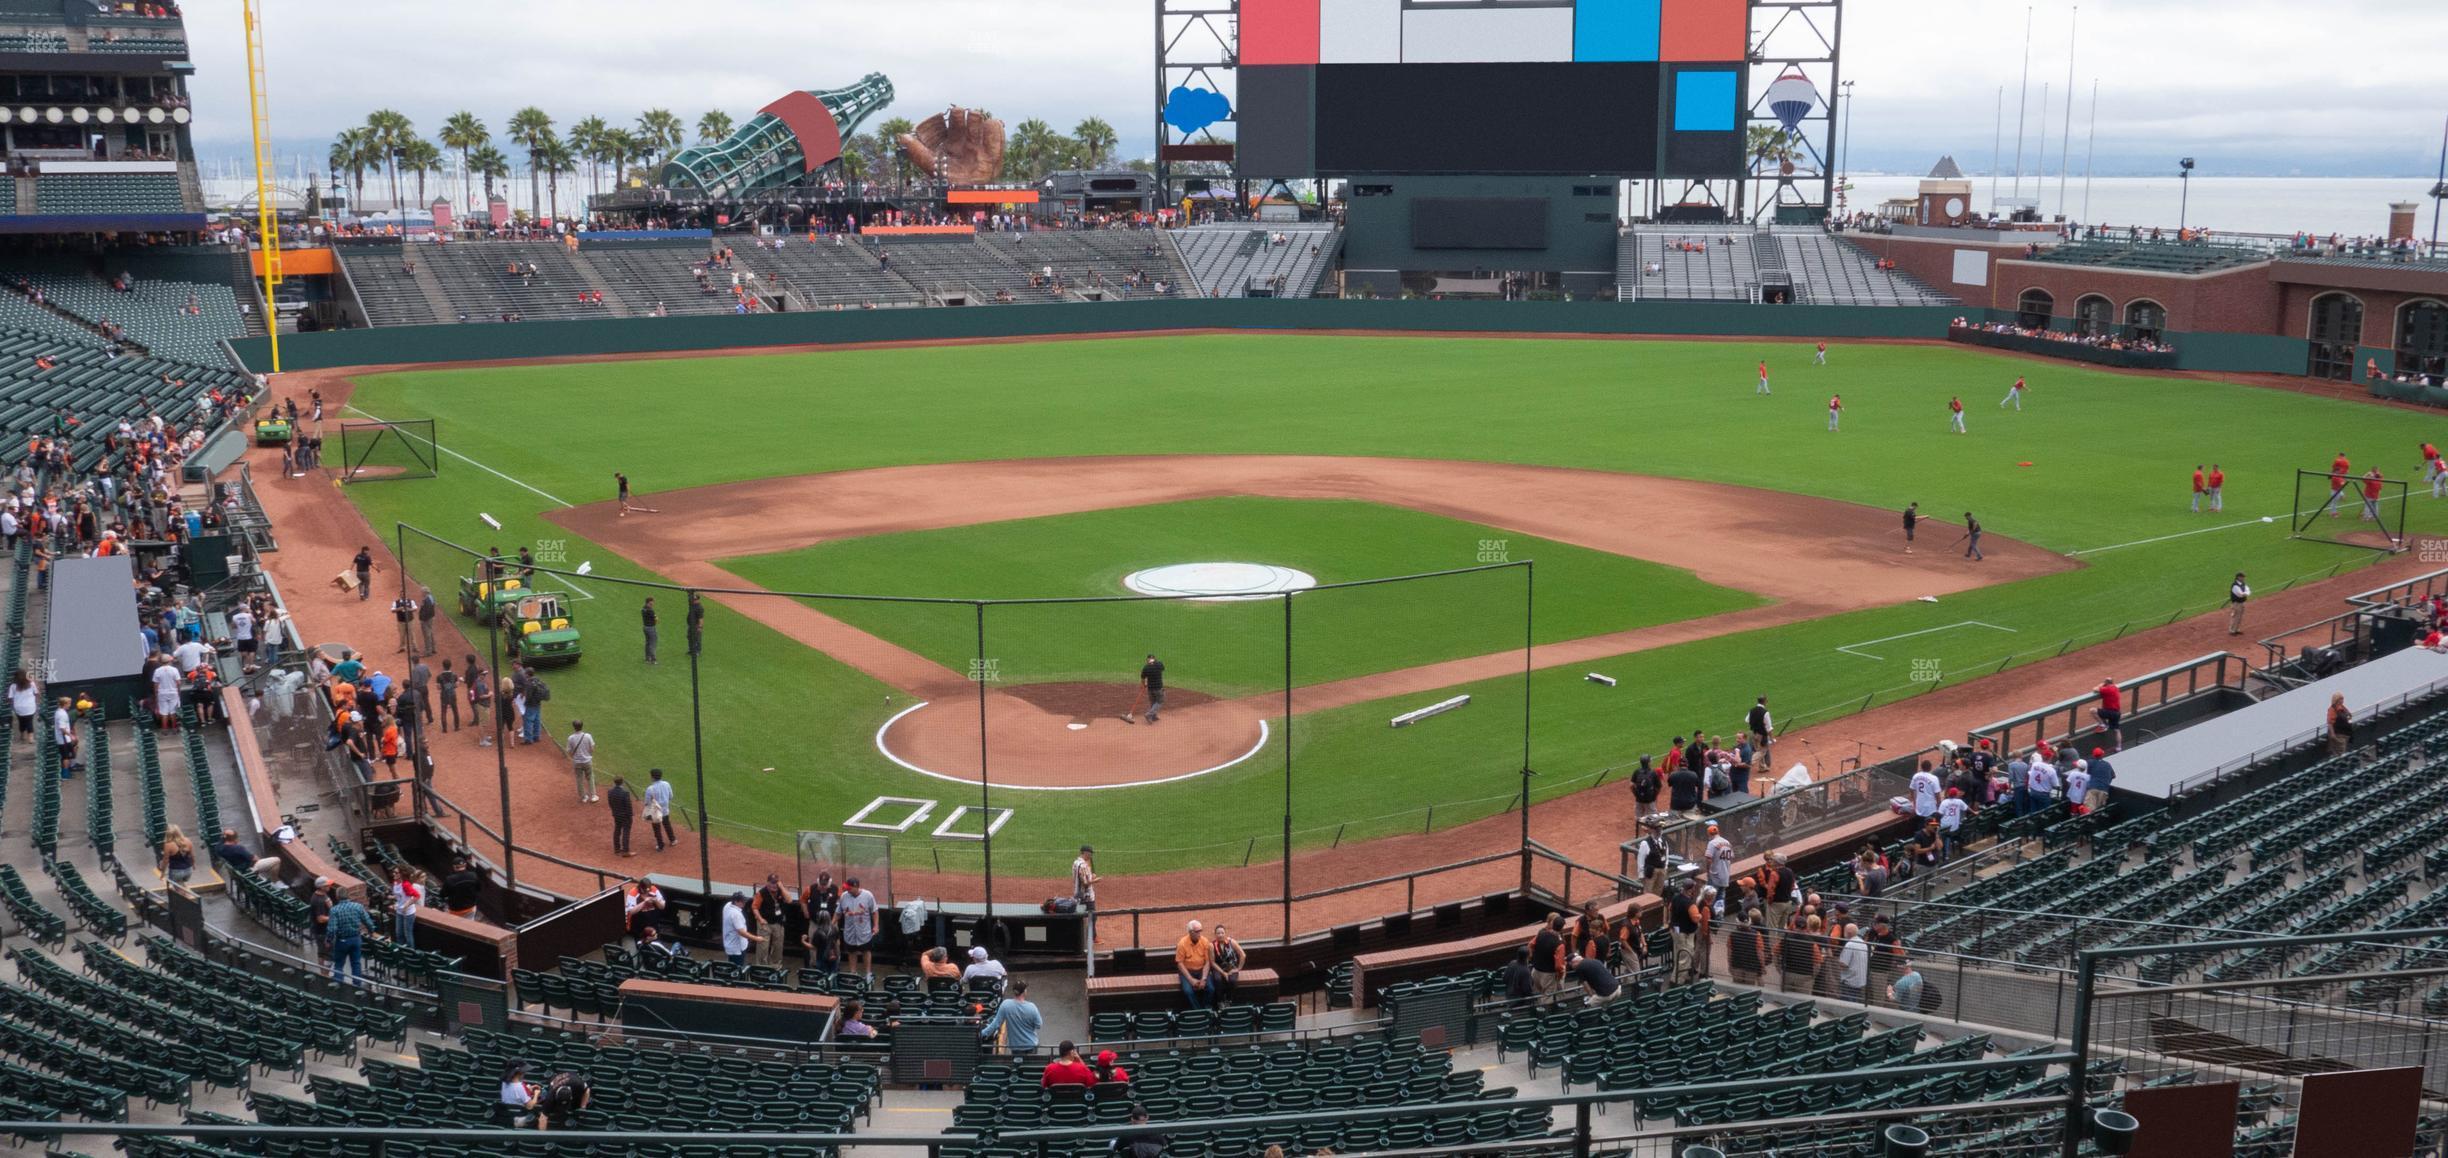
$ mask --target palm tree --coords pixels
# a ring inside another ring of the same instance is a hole
[[[413,124],[406,115],[391,109],[378,109],[368,115],[366,126],[371,146],[376,150],[387,171],[391,204],[396,211],[400,204],[398,175],[399,151],[414,135]]]
[[[1118,135],[1112,126],[1100,118],[1092,116],[1080,121],[1075,127],[1072,134],[1081,149],[1083,167],[1094,168],[1101,166],[1118,143]]]
[[[869,177],[875,152],[879,144],[874,134],[859,134],[845,141],[839,164],[841,176],[848,181],[863,181]]]
[[[579,158],[570,145],[558,136],[549,136],[535,152],[536,163],[546,174],[550,210],[549,219],[558,219],[558,179],[561,174],[575,172]]]
[[[696,124],[699,144],[707,144],[718,142],[730,135],[734,127],[734,121],[730,115],[718,109],[708,111],[701,115]]]
[[[678,117],[667,109],[657,108],[647,110],[639,116],[634,134],[641,149],[640,156],[652,155],[659,164],[686,141],[686,127]]]
[[[474,174],[482,179],[488,214],[489,204],[493,197],[495,181],[509,177],[510,167],[508,157],[490,143],[479,145],[470,155],[467,162],[468,167]]]
[[[458,151],[461,162],[463,201],[470,196],[469,181],[471,174],[471,151],[489,144],[490,134],[481,120],[470,111],[462,110],[451,115],[439,131],[440,145]]]
[[[881,156],[894,158],[894,184],[911,184],[911,160],[901,154],[901,135],[919,125],[911,125],[911,118],[886,118],[883,125],[876,125],[876,142],[884,145],[884,152]],[[885,167],[880,165],[875,167],[880,171]]]
[[[399,149],[400,162],[408,167],[415,176],[419,205],[429,204],[426,198],[426,180],[429,173],[440,168],[443,160],[442,152],[432,141],[419,137],[409,137]]]
[[[538,169],[542,166],[539,155],[545,143],[556,140],[552,118],[538,107],[528,106],[514,113],[508,123],[508,134],[512,141],[528,152],[531,201],[530,210],[541,204]]]
[[[1029,118],[1014,128],[1010,136],[1006,154],[1005,174],[1008,179],[1020,181],[1033,181],[1044,172],[1059,154],[1061,140],[1048,123],[1039,118]]]
[[[614,168],[614,189],[617,191],[626,184],[628,164],[651,154],[651,148],[638,132],[615,127],[606,133],[605,145],[607,156]]]
[[[331,174],[336,182],[345,175],[354,188],[357,205],[362,203],[365,173],[371,154],[370,135],[367,129],[361,126],[342,130],[334,139],[328,157]]]
[[[610,128],[600,116],[589,116],[573,124],[567,133],[566,140],[575,158],[587,165],[590,194],[599,190],[599,163],[605,159]]]

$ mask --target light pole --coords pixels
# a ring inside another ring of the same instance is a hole
[[[2189,178],[2196,165],[2195,159],[2191,157],[2180,158],[2180,178],[2181,182],[2179,240],[2182,240],[2186,230],[2189,207]]]
[[[1844,109],[1844,131],[1840,146],[1839,171],[1837,182],[1837,198],[1840,205],[1846,203],[1850,158],[1850,133],[1856,114],[1853,91],[1856,81],[1846,80],[1839,83]]]

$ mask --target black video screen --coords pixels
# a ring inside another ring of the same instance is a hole
[[[1547,246],[1549,199],[1535,197],[1499,198],[1420,197],[1411,202],[1412,246],[1421,249],[1505,249],[1544,250]]]
[[[1315,72],[1315,168],[1318,173],[1618,174],[1630,176],[1652,175],[1657,167],[1659,65],[1653,62],[1425,63],[1320,65]]]

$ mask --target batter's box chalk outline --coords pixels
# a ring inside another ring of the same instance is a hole
[[[843,827],[903,834],[930,817],[938,802],[934,799],[891,796],[877,796],[843,823]],[[890,807],[908,807],[912,810],[897,824],[875,822],[868,819],[877,810]]]
[[[993,814],[983,834],[952,831],[955,825],[968,813],[974,810],[973,806],[962,805],[957,807],[937,825],[931,834],[938,839],[973,841],[982,842],[989,837],[998,833],[1013,815],[1013,809],[997,807],[985,810]]]
[[[1883,661],[1884,657],[1860,649],[1872,646],[1920,636],[1970,627],[2005,633],[2019,633],[2017,629],[1976,621],[1961,621],[1956,623],[1850,644],[1837,646],[1835,651],[1877,661]]]

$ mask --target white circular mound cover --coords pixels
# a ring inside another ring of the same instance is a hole
[[[1226,601],[1264,598],[1271,595],[1315,587],[1315,577],[1300,570],[1273,565],[1241,562],[1201,562],[1178,564],[1140,570],[1124,577],[1124,585],[1132,592],[1145,595],[1186,596],[1198,601]]]

